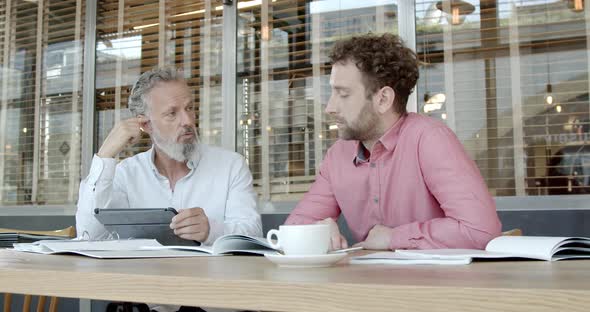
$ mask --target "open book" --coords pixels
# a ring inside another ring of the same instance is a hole
[[[178,246],[171,245],[147,246],[141,249],[148,250],[178,250],[202,252],[212,255],[241,254],[252,254],[263,255],[267,253],[278,254],[279,252],[271,247],[265,238],[254,237],[245,235],[235,234],[229,234],[220,237],[210,246],[186,246],[182,245]]]
[[[14,244],[14,249],[18,251],[46,254],[76,254],[95,258],[106,259],[137,258],[193,257],[200,256],[214,256],[232,254],[255,254],[262,255],[266,253],[278,253],[276,250],[272,249],[265,239],[241,235],[226,235],[217,239],[212,246],[164,246],[154,239],[141,239],[86,241],[82,240],[52,241],[44,240],[31,243]]]
[[[404,250],[397,250],[393,252],[382,252],[351,258],[351,263],[368,263],[413,264],[423,263],[428,264],[467,264],[476,258],[494,259],[513,258],[522,258],[553,261],[572,259],[590,258],[590,239],[581,237],[553,237],[531,236],[500,236],[490,241],[485,250],[461,249]]]

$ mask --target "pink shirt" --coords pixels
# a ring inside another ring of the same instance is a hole
[[[467,154],[455,134],[444,124],[436,120],[410,112],[388,130],[373,147],[368,162],[358,159],[359,141],[337,141],[328,151],[321,165],[319,173],[309,191],[298,204],[287,220],[285,224],[307,224],[330,217],[336,220],[342,212],[355,240],[364,241],[372,227],[380,224],[394,229],[390,249],[476,248],[483,249],[490,240],[500,235],[501,227],[494,202],[476,165]]]

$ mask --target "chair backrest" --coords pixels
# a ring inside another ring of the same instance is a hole
[[[53,231],[32,231],[26,230],[6,229],[0,228],[0,233],[4,232],[17,233],[22,233],[42,235],[61,236],[65,237],[72,238],[76,236],[76,232],[75,227],[71,226],[64,229]],[[3,312],[10,312],[13,298],[13,294],[7,293],[4,295],[4,299]],[[33,295],[26,294],[23,301],[22,310],[24,312],[30,312],[31,305],[33,300]],[[47,298],[46,296],[38,296],[36,311],[41,312],[45,311],[45,309]],[[58,297],[50,297],[49,312],[57,312]]]
[[[39,235],[58,236],[70,238],[72,238],[76,236],[76,230],[74,226],[71,226],[66,228],[58,230],[52,231],[25,230],[21,229],[16,229],[0,228],[0,233],[13,233],[32,234]]]
[[[33,300],[33,295],[24,295],[24,298],[22,308],[22,312],[30,312],[31,305]],[[4,312],[11,312],[11,306],[12,302],[13,294],[7,293],[4,296]],[[36,312],[41,312],[45,311],[45,307],[47,298],[46,296],[39,296],[37,303]],[[58,297],[50,297],[49,312],[56,312],[58,303]]]

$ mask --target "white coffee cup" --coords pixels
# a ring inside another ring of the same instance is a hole
[[[326,224],[310,224],[308,225],[281,225],[278,230],[273,229],[268,232],[266,237],[268,242],[273,248],[282,250],[285,255],[319,255],[328,253],[330,242],[330,226]],[[277,237],[277,242],[275,243],[272,239],[273,235]]]

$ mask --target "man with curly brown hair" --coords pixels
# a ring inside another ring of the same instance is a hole
[[[332,249],[346,248],[348,244],[334,221],[343,214],[354,238],[366,249],[381,249],[484,248],[489,241],[500,234],[501,226],[493,200],[476,165],[467,154],[455,134],[444,124],[431,118],[406,111],[406,104],[419,76],[418,63],[415,53],[405,46],[399,37],[390,34],[353,37],[336,43],[330,56],[333,65],[330,80],[332,91],[326,110],[338,126],[339,139],[326,153],[315,182],[287,219],[286,224],[328,223],[332,229]]]

